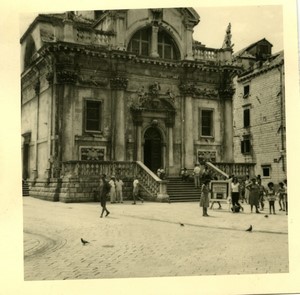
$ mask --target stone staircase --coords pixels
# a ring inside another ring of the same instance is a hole
[[[178,202],[199,202],[200,198],[200,189],[195,189],[194,184],[194,182],[192,178],[187,181],[188,182],[183,182],[180,177],[168,177],[167,192],[169,196],[169,200],[171,203]]]

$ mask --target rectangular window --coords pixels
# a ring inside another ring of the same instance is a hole
[[[251,143],[250,138],[249,136],[245,136],[241,142],[241,153],[244,154],[249,154],[251,151]]]
[[[244,128],[249,127],[250,125],[250,109],[245,109],[244,112],[244,118],[243,116],[244,120]]]
[[[262,176],[265,177],[270,177],[271,175],[271,166],[269,165],[266,165],[262,166]]]
[[[249,96],[250,92],[250,87],[251,86],[247,85],[245,86],[244,87],[244,91],[243,98],[247,98]]]
[[[201,136],[213,136],[213,110],[202,110],[201,113]]]
[[[101,102],[99,101],[86,100],[85,115],[85,130],[88,131],[95,131],[100,132],[101,130]]]

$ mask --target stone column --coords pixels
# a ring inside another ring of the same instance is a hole
[[[127,87],[128,81],[126,78],[116,77],[111,80],[111,88],[113,91],[113,98],[114,102],[113,104],[114,108],[112,110],[112,118],[115,122],[113,135],[114,137],[114,146],[112,147],[114,151],[113,156],[113,160],[120,161],[125,161],[125,151],[126,147],[125,142],[125,113],[124,92]]]
[[[225,144],[224,161],[227,162],[232,162],[233,160],[233,122],[232,118],[233,114],[232,103],[231,99],[226,99],[224,105],[224,128],[224,146]]]
[[[169,165],[171,168],[174,164],[173,159],[173,129],[174,128],[170,127],[168,129],[168,143],[169,147],[168,151],[169,157]]]
[[[184,97],[184,135],[182,139],[184,142],[184,166],[187,168],[192,168],[194,165],[194,150],[193,127],[193,95],[195,91],[195,89],[194,85],[189,85],[185,84],[180,87],[181,92]]]
[[[159,55],[157,51],[158,45],[158,27],[154,25],[152,25],[152,29],[151,42],[151,51],[150,56],[153,57],[159,57]]]
[[[136,139],[136,160],[138,161],[142,161],[142,125],[143,121],[142,114],[142,110],[138,109],[131,109],[131,111],[133,122],[135,126],[136,130],[135,141]]]
[[[173,129],[175,122],[175,113],[169,113],[166,121],[166,125],[168,128],[168,155],[169,167],[173,167],[174,163],[173,152]]]
[[[194,60],[193,54],[193,50],[192,46],[193,42],[193,28],[195,24],[188,21],[185,22],[186,33],[185,38],[186,36],[186,43],[185,41],[186,47],[186,52],[185,59],[188,60]]]

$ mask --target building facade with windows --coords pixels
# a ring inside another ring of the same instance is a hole
[[[23,178],[31,182],[31,195],[39,187],[37,194],[50,198],[64,200],[70,199],[87,200],[92,193],[77,192],[75,183],[80,175],[90,176],[99,174],[103,164],[124,166],[134,162],[142,163],[150,174],[163,166],[168,175],[178,175],[181,167],[192,168],[195,163],[207,160],[215,162],[233,162],[232,98],[234,91],[231,81],[240,69],[233,61],[230,28],[226,30],[223,46],[217,49],[209,48],[193,38],[193,28],[199,23],[200,17],[193,8],[153,9],[67,12],[62,14],[44,14],[37,17],[21,38],[22,144]],[[114,168],[106,173],[117,172]]]
[[[287,177],[286,156],[286,135],[284,76],[284,56],[282,51],[272,55],[272,44],[263,38],[235,54],[235,58],[244,70],[234,79],[236,87],[233,103],[234,153],[234,160],[241,163],[244,162],[255,163],[255,175],[261,175],[263,183],[266,184],[270,181],[277,183],[281,181]]]

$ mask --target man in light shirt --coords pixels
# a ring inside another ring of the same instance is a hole
[[[200,188],[200,174],[201,170],[199,164],[196,164],[193,171],[194,179],[195,188]]]

